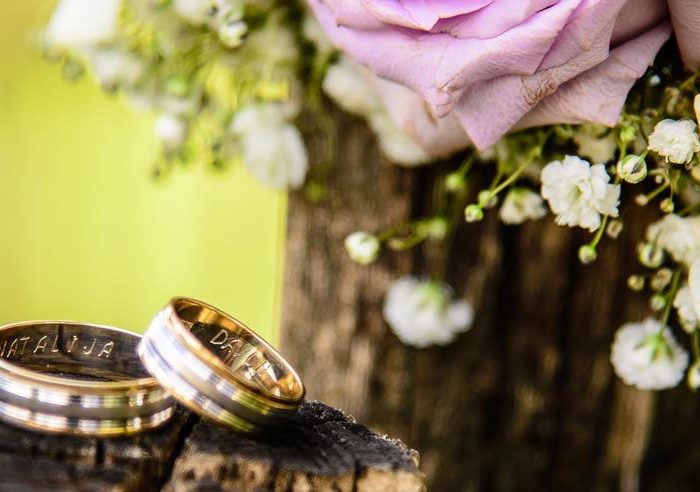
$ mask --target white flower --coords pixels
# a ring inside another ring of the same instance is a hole
[[[674,387],[681,381],[688,363],[688,354],[677,342],[668,328],[662,326],[658,319],[648,318],[641,322],[625,324],[617,331],[611,352],[611,360],[616,373],[626,384],[647,390],[656,390]]]
[[[594,232],[600,226],[602,213],[617,218],[620,193],[620,185],[609,184],[610,178],[602,164],[598,164],[591,166],[589,162],[574,156],[565,156],[564,161],[552,161],[542,169],[541,176],[542,185],[541,194],[548,202],[550,208],[557,215],[556,220],[558,225],[579,226]]]
[[[172,6],[180,17],[187,22],[193,25],[203,25],[208,23],[212,18],[212,8],[215,3],[211,0],[173,0]]]
[[[186,137],[187,131],[187,125],[185,121],[173,115],[167,114],[162,114],[157,120],[155,124],[155,132],[156,136],[163,144],[166,148],[171,150],[176,149],[182,145]]]
[[[345,56],[341,56],[337,62],[327,69],[322,85],[323,91],[339,106],[346,111],[361,116],[368,116],[381,109],[380,101],[363,68]]]
[[[410,166],[428,162],[430,158],[421,147],[402,131],[382,105],[370,80],[367,70],[346,57],[341,57],[339,61],[327,70],[322,86],[325,93],[343,109],[348,112],[364,117],[378,138],[380,147],[384,154],[394,163]]]
[[[610,161],[614,158],[617,148],[617,144],[614,133],[599,125],[581,125],[576,127],[573,136],[573,140],[577,145],[580,155],[590,158],[594,163],[605,163]]]
[[[680,164],[685,164],[690,162],[696,152],[700,151],[700,137],[698,136],[696,123],[689,119],[679,120],[665,119],[657,123],[652,133],[649,136],[649,141],[648,148],[656,152],[668,162]]]
[[[50,45],[63,48],[81,49],[91,47],[114,40],[117,36],[119,15],[121,6],[121,0],[61,0],[50,20],[46,32],[46,40]]]
[[[379,239],[373,234],[361,231],[350,234],[346,238],[344,244],[346,250],[351,259],[357,263],[363,265],[367,265],[373,263],[377,258],[381,247]]]
[[[506,196],[499,212],[499,216],[502,221],[507,224],[520,224],[528,220],[535,220],[543,217],[546,213],[543,201],[539,194],[523,188],[512,188]]]
[[[122,84],[131,85],[137,82],[143,73],[144,69],[143,63],[133,55],[123,50],[117,49],[107,49],[94,51],[90,57],[92,64],[92,68],[96,77],[103,86],[112,87]]]
[[[673,214],[667,214],[661,219],[648,226],[646,236],[648,241],[655,244],[670,254],[675,261],[689,266],[700,254],[700,216],[683,217]]]
[[[394,163],[406,166],[413,166],[425,163],[430,160],[430,156],[404,132],[399,127],[387,112],[383,111],[377,111],[368,118],[369,125],[378,137],[380,148],[387,158]]]
[[[231,131],[239,139],[246,168],[254,176],[269,188],[277,189],[298,188],[303,184],[308,168],[308,157],[301,134],[295,126],[285,120],[284,105],[272,103],[261,103],[248,106],[238,111],[232,123]]]
[[[394,282],[386,295],[383,308],[383,316],[393,331],[404,344],[422,348],[432,345],[446,345],[454,341],[458,334],[469,329],[473,321],[473,309],[467,302],[454,300],[452,291],[446,284],[432,281],[422,281],[410,276],[405,276]]]
[[[688,285],[683,285],[677,292],[672,304],[676,309],[681,325],[686,332],[690,333],[698,327],[698,317],[695,311],[692,293]]]
[[[225,23],[220,26],[218,32],[219,39],[223,45],[231,49],[239,47],[243,44],[244,38],[248,31],[248,25],[244,22],[239,20]]]

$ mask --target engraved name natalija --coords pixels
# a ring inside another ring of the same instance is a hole
[[[76,334],[59,344],[61,336],[57,334],[55,335],[29,336],[19,336],[11,337],[3,341],[0,351],[0,357],[7,359],[17,358],[26,354],[62,353],[67,354],[75,354],[100,358],[110,358],[114,349],[115,345],[114,341],[90,337],[80,338]]]

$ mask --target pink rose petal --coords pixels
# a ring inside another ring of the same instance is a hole
[[[513,129],[519,129],[556,123],[598,123],[609,126],[615,125],[630,89],[652,63],[658,50],[668,39],[671,33],[671,24],[664,23],[645,34],[626,43],[612,51],[610,56],[605,62],[563,85],[553,94],[545,99],[516,125]]]
[[[692,70],[696,70],[700,69],[700,0],[669,0],[669,7],[676,35],[684,63]]]

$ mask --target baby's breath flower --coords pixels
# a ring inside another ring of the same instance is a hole
[[[118,31],[118,23],[121,6],[121,0],[61,0],[53,14],[45,33],[45,38],[48,44],[53,47],[83,50],[95,47],[101,44],[108,43],[116,38]]]
[[[212,8],[215,3],[211,0],[172,0],[172,5],[178,15],[185,21],[193,25],[202,25],[206,24],[212,20],[213,16]]]
[[[373,234],[362,231],[357,231],[347,236],[344,243],[345,249],[352,260],[361,265],[368,265],[374,262],[377,258],[379,254],[381,246],[379,239]]]
[[[681,381],[688,363],[688,354],[677,342],[668,328],[661,325],[657,319],[648,318],[643,321],[625,324],[617,331],[611,352],[611,360],[617,375],[627,384],[646,390],[657,390],[674,387]]]
[[[686,284],[680,288],[677,292],[673,302],[673,305],[676,309],[679,320],[681,325],[686,332],[690,333],[698,328],[698,317],[695,311],[692,295],[689,286]]]
[[[108,89],[114,89],[121,85],[130,86],[137,82],[144,72],[145,67],[140,59],[133,55],[121,49],[104,49],[96,51],[90,56],[92,71],[102,86]]]
[[[561,161],[553,161],[546,165],[541,172],[542,188],[542,197],[547,200],[550,207],[556,215],[556,221],[558,225],[578,226],[594,231],[600,227],[601,221],[601,214],[617,217],[620,192],[619,185],[609,184],[610,178],[602,164],[598,164],[591,166],[589,162],[575,156],[567,156]]]
[[[454,294],[447,284],[433,281],[422,281],[410,276],[405,276],[394,282],[387,293],[383,309],[384,318],[397,336],[405,344],[421,348],[433,345],[446,345],[452,343],[459,333],[466,331],[471,327],[474,315],[472,307],[465,301],[454,300]]]
[[[218,37],[222,44],[227,47],[232,49],[242,46],[244,38],[248,30],[247,24],[239,20],[227,22],[221,25],[218,30]]]
[[[659,122],[649,136],[649,149],[655,151],[668,162],[679,164],[686,164],[690,162],[696,152],[700,151],[700,137],[698,136],[696,123],[689,119],[679,120],[666,119]]]
[[[283,105],[274,103],[261,103],[250,105],[238,111],[231,125],[231,131],[240,144],[245,165],[249,172],[267,186],[274,189],[298,188],[303,184],[308,167],[308,156],[301,134],[295,126],[287,122]]]
[[[179,148],[183,143],[187,134],[187,123],[183,120],[173,115],[168,114],[164,114],[157,119],[155,125],[155,133],[157,138],[162,142],[166,149],[171,150]]]
[[[325,93],[342,108],[347,111],[366,118],[371,128],[378,137],[381,149],[386,156],[395,163],[410,166],[422,164],[430,160],[429,156],[407,135],[400,129],[380,102],[375,89],[368,79],[368,74],[366,68],[360,66],[347,57],[343,56],[327,70],[322,86]]]
[[[544,216],[546,212],[543,200],[539,194],[524,188],[512,188],[507,194],[501,207],[499,212],[499,216],[502,221],[507,224],[520,224],[528,220],[535,220]]]
[[[668,214],[658,221],[651,224],[647,229],[646,235],[649,242],[654,243],[670,254],[674,261],[689,265],[700,255],[700,216],[683,217],[673,214]]]

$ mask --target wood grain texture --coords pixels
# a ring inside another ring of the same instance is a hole
[[[37,491],[41,492],[82,491],[146,492],[151,491],[299,491],[420,492],[424,490],[424,476],[418,471],[418,454],[397,441],[377,435],[339,411],[317,402],[303,404],[292,424],[271,437],[251,439],[199,420],[182,409],[166,427],[131,437],[108,439],[78,438],[30,432],[0,424],[0,492]]]
[[[578,262],[577,249],[589,236],[546,220],[517,227],[503,226],[491,212],[481,224],[463,224],[449,245],[429,244],[404,253],[384,253],[379,262],[367,268],[352,264],[342,247],[345,236],[356,230],[379,231],[398,223],[431,214],[436,197],[432,187],[456,162],[410,171],[393,166],[380,156],[373,137],[362,122],[337,113],[339,157],[331,169],[313,170],[326,188],[326,200],[312,204],[301,192],[290,197],[283,315],[282,348],[309,384],[310,395],[346,410],[373,428],[398,437],[421,453],[421,469],[428,475],[429,489],[441,491],[580,490],[692,490],[700,481],[699,433],[694,421],[700,413],[698,398],[683,387],[653,395],[623,386],[612,373],[608,354],[615,329],[626,320],[638,320],[650,314],[644,297],[630,292],[625,286],[627,275],[639,271],[634,250],[653,211],[632,206],[625,211],[625,230],[618,241],[605,240],[596,263],[585,267]],[[382,297],[391,281],[404,274],[433,274],[446,271],[446,280],[478,309],[474,328],[448,347],[417,350],[401,345],[385,324],[381,314]],[[310,133],[311,155],[319,155],[321,143]],[[483,168],[475,174],[490,178]]]

